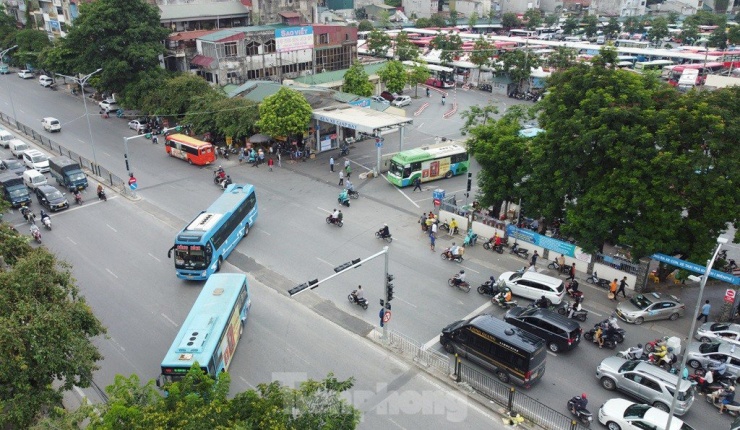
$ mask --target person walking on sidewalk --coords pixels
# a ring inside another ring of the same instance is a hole
[[[414,181],[414,189],[411,191],[414,192],[418,189],[421,193],[422,192],[421,185],[421,181],[419,177],[417,177]]]
[[[433,253],[435,250],[435,241],[436,239],[434,233],[430,232],[429,236],[430,240],[430,248]]]
[[[623,294],[623,298],[627,299],[626,298],[626,296],[625,289],[627,285],[627,277],[625,276],[620,282],[618,290],[617,290],[615,295],[617,295],[617,297],[620,292]]]
[[[705,323],[707,322],[711,307],[709,300],[706,300],[704,305],[702,306],[701,311],[701,312],[697,318],[697,321],[702,319],[703,318]]]
[[[350,178],[352,171],[351,166],[348,164],[347,163],[346,170],[346,175],[347,179],[351,179]],[[349,161],[346,162],[349,163]]]
[[[330,168],[330,172],[334,172],[334,168],[335,162],[333,157],[330,157],[329,164]]]
[[[341,169],[339,172],[339,181],[338,185],[341,186],[344,184],[344,173]]]
[[[539,256],[538,252],[539,251],[535,250],[531,258],[531,266],[535,267],[537,259]]]
[[[616,301],[617,301],[616,293],[618,287],[617,280],[616,278],[610,283],[609,288],[609,299]]]
[[[269,157],[268,161],[267,162],[267,166],[268,164],[269,171],[273,171],[274,161],[272,157]]]

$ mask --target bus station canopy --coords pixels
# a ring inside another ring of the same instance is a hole
[[[372,135],[385,130],[394,129],[406,125],[414,124],[412,119],[378,111],[373,109],[348,105],[335,105],[319,109],[314,109],[312,113],[312,119],[332,124],[364,133]]]

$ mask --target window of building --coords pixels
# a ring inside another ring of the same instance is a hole
[[[329,44],[329,33],[319,34],[319,44]]]
[[[259,53],[259,43],[253,41],[246,44],[246,56],[251,56],[258,55]]]
[[[236,42],[229,42],[224,44],[224,53],[226,57],[236,57],[237,55],[237,47]]]
[[[272,39],[267,41],[264,45],[264,52],[267,53],[272,53],[276,52],[276,44],[274,39]]]

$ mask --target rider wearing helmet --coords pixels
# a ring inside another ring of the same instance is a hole
[[[535,306],[539,308],[545,309],[549,307],[548,299],[543,295],[542,294],[541,298],[536,301],[535,302]]]
[[[465,272],[464,270],[460,270],[460,272],[454,276],[453,281],[453,282],[455,286],[459,286],[461,284],[465,281]]]
[[[384,226],[379,231],[381,238],[385,238],[390,237],[390,234],[389,229],[387,223],[384,223]]]
[[[576,396],[574,400],[574,407],[576,411],[586,409],[588,403],[588,399],[587,398],[586,393],[582,393],[580,396]]]
[[[507,302],[511,302],[512,296],[510,288],[506,287],[505,287],[503,291],[496,296],[496,298],[499,304],[502,305]]]

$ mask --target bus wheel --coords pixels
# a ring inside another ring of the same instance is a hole
[[[191,166],[193,164],[192,159],[188,159],[188,162]]]
[[[445,174],[445,179],[448,179],[452,177],[453,175],[452,171],[451,170],[447,170],[449,171]]]
[[[223,257],[219,257],[215,271],[215,272],[219,272],[221,268],[223,259],[221,258]]]
[[[505,383],[509,383],[510,378],[509,377],[508,373],[507,373],[504,371],[500,370],[496,372],[496,375],[501,382]]]
[[[249,233],[249,224],[246,224],[243,231],[243,237],[246,237]]]

